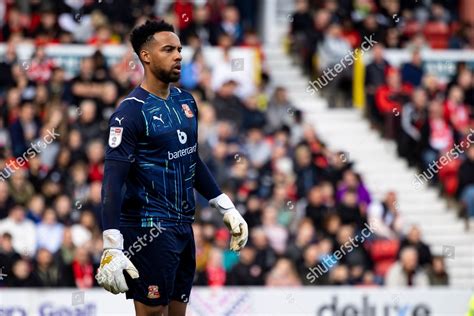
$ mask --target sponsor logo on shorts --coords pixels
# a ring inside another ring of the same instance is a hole
[[[150,299],[158,299],[160,297],[159,288],[157,285],[151,285],[149,286],[148,287],[148,292],[147,297]]]

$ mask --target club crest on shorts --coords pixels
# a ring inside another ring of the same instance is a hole
[[[159,288],[157,285],[151,285],[149,286],[148,287],[148,292],[147,297],[150,299],[158,299],[160,297]]]
[[[121,142],[123,133],[123,128],[121,127],[111,127],[110,130],[108,143],[111,148],[115,148],[119,146]]]
[[[182,108],[187,118],[191,118],[195,116],[194,115],[192,111],[188,105],[186,104],[182,104]]]

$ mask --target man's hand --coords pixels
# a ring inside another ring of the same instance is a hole
[[[217,197],[209,201],[211,207],[218,209],[223,215],[223,220],[225,224],[231,232],[231,236],[230,249],[237,252],[243,248],[247,242],[248,236],[248,228],[247,224],[228,196],[226,194],[222,194]]]
[[[129,290],[123,272],[124,269],[129,274],[132,279],[138,278],[139,274],[137,270],[130,260],[126,257],[122,250],[123,248],[123,238],[120,232],[114,229],[103,231],[104,245],[104,251],[101,258],[100,266],[95,277],[98,282],[98,284],[108,291],[114,294],[124,293]]]

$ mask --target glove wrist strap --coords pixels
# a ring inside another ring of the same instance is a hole
[[[223,215],[232,210],[236,208],[235,207],[233,203],[229,197],[224,193],[222,193],[222,194],[210,200],[209,201],[210,206],[218,210]]]
[[[103,232],[103,248],[106,249],[116,249],[123,250],[123,237],[119,230],[115,229],[108,229]]]

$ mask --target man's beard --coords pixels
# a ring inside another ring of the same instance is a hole
[[[162,69],[158,70],[153,71],[154,75],[160,80],[165,83],[169,83],[176,82],[180,79],[180,73],[174,74],[173,71],[166,71]]]

